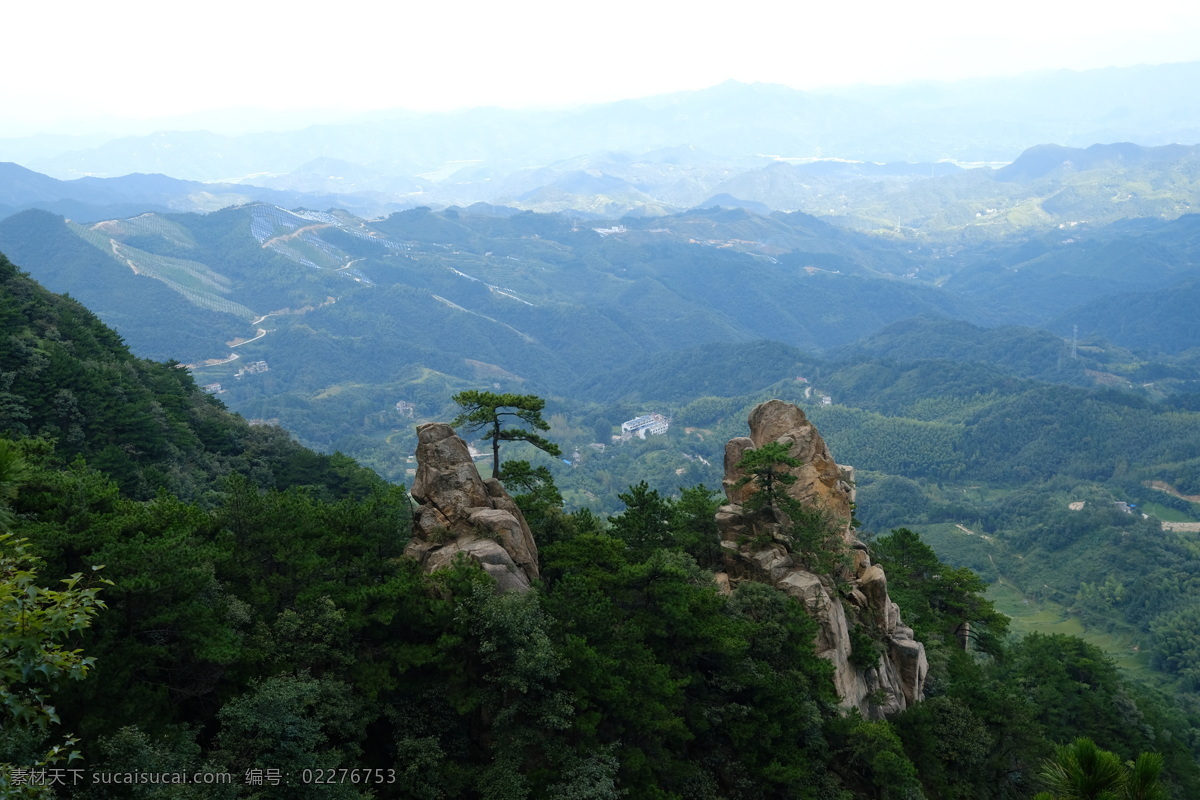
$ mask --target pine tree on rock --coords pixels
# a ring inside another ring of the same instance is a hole
[[[790,454],[788,445],[781,442],[770,442],[758,448],[746,450],[735,468],[745,473],[734,485],[738,489],[752,483],[757,490],[742,504],[747,512],[756,513],[769,509],[780,524],[788,542],[788,549],[800,555],[805,564],[819,571],[829,573],[839,568],[846,557],[845,549],[835,525],[818,508],[806,506],[788,494],[788,488],[799,480],[792,470],[804,465]],[[770,539],[766,536],[761,543],[769,543]]]
[[[780,442],[770,442],[758,448],[745,451],[736,468],[747,473],[734,486],[740,488],[752,482],[759,490],[744,503],[748,510],[757,511],[765,507],[776,508],[786,513],[793,510],[788,502],[791,498],[786,493],[787,487],[795,483],[798,478],[788,470],[802,466],[802,462],[790,456],[788,446]]]
[[[504,441],[525,441],[553,456],[561,456],[561,451],[558,446],[537,434],[536,430],[547,431],[550,427],[540,415],[546,401],[534,395],[500,394],[470,390],[455,394],[452,399],[464,410],[451,423],[455,426],[466,425],[469,431],[486,430],[485,438],[491,438],[493,454],[492,478],[499,478],[499,442]],[[503,428],[504,417],[514,417],[535,430],[517,427]]]

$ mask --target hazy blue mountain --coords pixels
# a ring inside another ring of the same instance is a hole
[[[719,193],[697,205],[701,208],[710,208],[714,207],[727,208],[741,208],[766,217],[772,213],[772,209],[764,204],[754,201],[743,200],[726,193]]]
[[[562,396],[586,398],[594,402],[607,403],[669,402],[683,403],[700,396],[733,397],[755,393],[781,381],[793,379],[814,362],[814,357],[799,349],[774,341],[762,340],[751,342],[710,345],[654,354],[603,372],[593,372],[559,389]]]
[[[837,349],[831,356],[841,360],[888,359],[903,362],[934,360],[990,364],[1020,377],[1085,385],[1091,383],[1084,371],[1093,364],[1070,357],[1070,342],[1048,331],[1030,328],[1010,326],[984,328],[965,321],[928,316],[918,316],[890,324],[848,346]]]
[[[1200,266],[1200,215],[1190,214],[1175,220],[1130,220],[1114,226],[1078,226],[1020,240],[962,251],[956,259],[955,272],[941,284],[948,290],[972,298],[1015,323],[1040,325],[1060,317],[1070,317],[1069,310],[1103,298],[1161,289],[1195,277]],[[1062,323],[1054,329],[1062,335]]]
[[[1054,142],[1081,147],[1099,141],[1133,141],[1147,145],[1200,140],[1200,63],[1076,72],[1063,71],[984,80],[857,88],[825,93],[804,92],[773,85],[726,83],[709,89],[568,109],[530,111],[487,108],[439,114],[398,113],[388,118],[350,124],[317,125],[298,131],[225,136],[201,132],[163,132],[109,142],[101,146],[29,160],[28,165],[55,175],[86,174],[114,175],[153,170],[189,179],[225,180],[265,173],[287,173],[320,156],[372,167],[397,162],[404,165],[390,174],[408,176],[471,160],[510,172],[594,152],[617,151],[640,153],[688,144],[727,159],[766,153],[791,157],[832,156],[869,161],[1010,161],[1033,142]]]
[[[567,211],[603,213],[611,216],[648,209],[660,214],[689,208],[710,195],[714,186],[743,170],[755,168],[768,160],[761,157],[739,159],[718,157],[691,146],[636,153],[603,151],[555,161],[540,166],[510,171],[477,159],[453,162],[414,178],[394,177],[397,165],[363,165],[321,158],[285,175],[251,178],[258,185],[309,191],[392,191],[394,200],[412,200],[424,205],[469,205],[476,202],[507,203],[542,212]]]
[[[49,177],[25,168],[17,164],[0,161],[0,203],[13,206],[28,202],[42,202],[62,199],[64,195],[62,188],[64,182]]]
[[[367,191],[336,193],[337,181],[327,181],[328,187],[321,192],[281,190],[250,185],[211,183],[179,179],[160,174],[135,173],[109,178],[89,176],[70,180],[59,180],[12,163],[0,163],[0,212],[5,215],[32,208],[50,211],[81,222],[93,222],[150,212],[185,211],[209,211],[250,202],[270,202],[292,207],[305,206],[320,208],[340,207],[367,213],[384,213],[411,206]],[[389,179],[389,185],[395,189],[412,187]]]
[[[1126,142],[1110,144],[1096,144],[1083,148],[1047,144],[1032,147],[1023,152],[1014,162],[997,170],[994,176],[1001,181],[1031,180],[1044,177],[1057,170],[1080,172],[1108,167],[1135,168],[1188,165],[1194,170],[1200,167],[1200,147],[1176,144],[1148,147]]]
[[[423,192],[432,182],[397,175],[393,172],[365,166],[340,159],[325,157],[319,157],[300,165],[297,169],[282,175],[256,177],[252,183],[246,182],[245,186],[258,186],[287,192],[312,193],[341,196],[370,194],[381,195],[405,195]]]
[[[12,164],[0,210],[38,207],[89,221],[155,210],[207,210],[259,200],[286,207],[341,208],[363,216],[379,216],[420,205],[465,207],[480,202],[544,212],[567,212],[605,217],[669,215],[691,207],[740,205],[760,212],[800,210],[824,216],[853,229],[902,237],[917,245],[933,240],[948,244],[1001,239],[1051,227],[1105,224],[1127,218],[1176,217],[1200,207],[1200,145],[1142,146],[1125,142],[1078,148],[1047,144],[1029,147],[1005,168],[966,168],[951,162],[886,162],[827,159],[797,163],[761,155],[718,155],[692,145],[636,152],[598,151],[528,166],[482,157],[451,160],[421,167],[411,158],[367,162],[369,151],[340,158],[311,155],[295,169],[279,174],[260,171],[239,184],[203,183],[140,175],[106,179],[91,177],[57,183]]]
[[[1069,331],[1076,325],[1081,336],[1100,338],[1155,355],[1177,355],[1188,350],[1200,350],[1200,271],[1196,271],[1197,276],[1177,285],[1152,291],[1130,292],[1098,298],[1071,310],[1048,322],[1047,327],[1056,331]]]

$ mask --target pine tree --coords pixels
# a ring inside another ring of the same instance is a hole
[[[500,394],[470,390],[454,395],[452,399],[465,410],[452,421],[453,426],[466,425],[470,431],[487,430],[486,437],[491,439],[493,452],[493,478],[499,478],[499,442],[504,441],[526,441],[553,456],[561,456],[561,451],[558,446],[537,434],[534,430],[547,431],[550,427],[540,415],[546,403],[543,399],[533,395]],[[502,428],[504,417],[515,417],[533,430],[518,427]]]

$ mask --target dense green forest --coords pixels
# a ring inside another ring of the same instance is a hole
[[[481,386],[553,398],[569,426],[592,431],[583,444],[604,444],[622,421],[643,412],[645,403],[679,407],[703,397],[749,395],[796,376],[817,380],[858,362],[852,393],[885,388],[894,363],[947,359],[977,367],[977,391],[1007,393],[1001,374],[1079,388],[1116,387],[1159,401],[1196,392],[1200,382],[1196,329],[1187,316],[1200,244],[1196,215],[1057,228],[971,242],[866,236],[801,213],[761,215],[716,207],[661,217],[583,223],[568,216],[491,208],[404,211],[373,221],[346,214],[252,204],[206,214],[155,214],[82,225],[36,210],[0,220],[0,247],[52,290],[68,291],[115,327],[139,355],[187,362],[196,379],[249,419],[280,423],[310,447],[351,454],[395,482],[404,479],[413,442],[410,421],[453,416],[447,397]],[[836,383],[817,387],[843,401],[846,392]],[[927,408],[910,410],[919,420],[941,412]]]
[[[713,583],[716,493],[667,465],[679,457],[716,486],[709,466],[682,451],[744,433],[745,407],[758,396],[664,397],[678,403],[670,433],[593,452],[615,485],[602,489],[559,461],[539,479],[511,484],[539,540],[542,580],[527,594],[496,595],[483,571],[465,564],[429,576],[403,555],[411,514],[405,492],[340,455],[323,456],[298,446],[281,430],[231,416],[177,364],[142,361],[77,302],[48,293],[6,261],[0,263],[1,378],[0,524],[25,543],[4,539],[4,716],[0,747],[8,796],[114,797],[717,798],[1028,798],[1044,787],[1036,776],[1063,746],[1084,735],[1123,761],[1149,750],[1163,754],[1165,783],[1179,799],[1200,793],[1197,720],[1188,704],[1128,681],[1097,647],[1061,634],[1004,639],[1005,619],[983,595],[984,581],[965,568],[948,566],[906,528],[874,539],[872,553],[931,660],[926,701],[888,720],[872,721],[838,710],[827,663],[813,653],[815,626],[799,603],[766,584],[746,583],[724,596]],[[934,456],[909,484],[884,492],[885,477],[863,479],[858,514],[879,531],[896,518],[935,519],[943,499],[978,463],[969,442],[990,443],[988,416],[1083,405],[1102,422],[1138,418],[1163,459],[1188,453],[1189,410],[1146,399],[1008,377],[1001,412],[981,400],[978,372],[948,361],[893,368],[886,393],[864,383],[857,367],[797,356],[783,363],[809,372],[810,385],[791,378],[761,388],[808,403],[840,459],[846,451],[871,471],[908,468],[908,450]],[[1092,482],[1080,534],[1106,541],[1124,557],[1136,550],[1165,570],[1140,589],[1082,580],[1078,590],[1149,611],[1147,600],[1191,555],[1183,544],[1149,550],[1152,523],[1103,506],[1117,467],[1098,477],[1085,449],[1056,480]],[[548,436],[564,448],[594,440],[654,396],[577,416],[547,403]],[[1188,678],[1187,607],[1150,622],[1164,643],[1164,666]],[[103,784],[94,776],[150,773],[231,775],[229,784]],[[1023,524],[1038,512],[1012,494],[1011,504],[982,502],[972,509]],[[1015,464],[1041,441],[1062,446],[1053,431],[992,449]],[[859,407],[822,406],[803,396],[806,384],[858,399]],[[609,518],[563,506],[570,493],[596,495]],[[72,618],[31,631],[19,620],[48,617],[74,602]],[[952,634],[964,618],[982,634],[969,653]],[[774,362],[787,355],[778,345],[754,345],[747,355]],[[838,422],[847,415],[871,426],[869,436]],[[48,774],[63,780],[53,788],[32,781]],[[634,478],[657,469],[653,487]],[[920,395],[932,383],[943,401]]]

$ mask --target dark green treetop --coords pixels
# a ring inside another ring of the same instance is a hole
[[[1160,780],[1163,767],[1163,757],[1157,753],[1141,753],[1136,760],[1123,764],[1118,755],[1099,748],[1090,738],[1082,737],[1069,744],[1059,747],[1055,757],[1044,764],[1039,776],[1050,791],[1039,793],[1033,800],[1165,800],[1170,796]]]
[[[538,435],[534,430],[548,430],[550,426],[540,415],[546,401],[535,395],[500,394],[473,390],[458,393],[451,398],[464,409],[451,423],[455,426],[466,425],[470,431],[487,430],[486,437],[491,439],[493,452],[493,478],[499,478],[499,442],[504,441],[526,441],[553,456],[561,456],[561,450],[557,445]],[[519,427],[502,428],[505,417],[515,417],[534,431]]]
[[[802,462],[790,456],[787,445],[780,442],[770,442],[758,448],[745,451],[742,458],[735,467],[746,473],[735,485],[739,488],[753,482],[759,490],[745,503],[748,510],[757,510],[767,506],[778,508],[782,499],[786,498],[786,487],[796,482],[797,478],[787,470],[802,466]],[[780,509],[786,511],[791,509]]]

